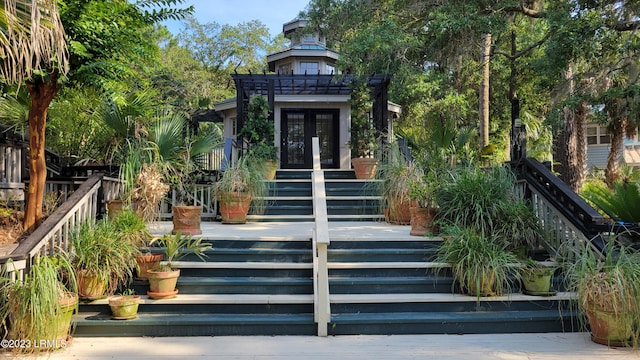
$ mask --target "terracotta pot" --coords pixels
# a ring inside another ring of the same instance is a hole
[[[148,280],[148,271],[158,269],[161,261],[163,258],[163,254],[144,254],[136,256],[136,261],[138,266],[137,271],[137,279],[142,280]]]
[[[92,300],[102,298],[106,296],[107,288],[107,283],[98,277],[87,270],[80,270],[76,272],[77,280],[78,294],[81,299],[85,299]]]
[[[352,158],[352,163],[355,173],[357,179],[371,179],[375,178],[379,161],[374,158]]]
[[[195,235],[199,235],[202,233],[201,228],[201,222],[202,206],[172,206],[172,211],[173,215],[172,219],[173,223],[173,228],[172,233],[175,234],[179,232],[182,234]]]
[[[410,207],[411,218],[410,222],[411,226],[411,230],[410,235],[415,236],[424,236],[428,233],[435,233],[435,228],[433,222],[436,216],[437,212],[437,208],[432,208]]]
[[[600,309],[589,309],[586,313],[589,323],[592,341],[601,344],[611,346],[626,346],[631,344],[631,337],[633,333],[633,318],[627,314],[609,311],[605,311]]]
[[[220,194],[219,199],[221,218],[222,223],[227,224],[245,224],[250,205],[252,200],[250,196],[244,193],[234,192],[226,192]]]
[[[155,270],[148,270],[148,277],[150,290],[148,292],[149,297],[155,299],[165,299],[175,297],[177,294],[176,286],[178,277],[180,276],[180,270],[165,271]]]
[[[109,305],[111,309],[112,313],[112,318],[115,319],[122,320],[133,319],[137,317],[137,315],[139,304],[140,296],[134,295],[124,295],[122,296],[115,296],[109,298]]]
[[[122,200],[107,200],[106,203],[106,210],[108,218],[108,219],[112,219],[122,211],[124,207],[124,201]]]
[[[387,222],[392,224],[403,225],[409,225],[411,222],[411,215],[410,208],[416,206],[415,201],[404,200],[404,201],[392,198],[388,200],[389,202],[388,216],[386,218]]]
[[[478,296],[483,297],[492,296],[496,294],[495,290],[496,284],[495,277],[491,276],[489,277],[484,277],[480,280],[479,284],[474,281],[467,284],[467,294],[471,296]],[[478,286],[480,287],[478,290]]]

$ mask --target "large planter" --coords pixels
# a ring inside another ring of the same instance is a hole
[[[389,206],[388,211],[389,212],[385,213],[387,222],[392,224],[403,225],[409,225],[411,222],[411,213],[410,208],[415,206],[415,202],[413,201],[390,198],[389,201]]]
[[[437,208],[432,208],[410,207],[411,218],[410,222],[411,224],[411,228],[410,235],[415,236],[424,236],[428,233],[435,233],[434,219],[435,219],[437,212]]]
[[[372,158],[352,158],[352,163],[355,173],[357,179],[371,179],[375,178],[376,173],[379,162],[379,160]]]
[[[480,279],[476,282],[477,281],[468,282],[466,290],[467,294],[471,296],[478,296],[483,297],[494,296],[496,293],[496,281],[495,277],[491,276],[485,276]]]
[[[236,192],[224,192],[219,195],[219,202],[221,218],[222,223],[227,224],[242,224],[246,223],[247,216],[251,202],[251,196],[244,193]]]
[[[148,270],[155,270],[159,268],[160,263],[163,258],[163,254],[143,254],[136,257],[136,261],[138,266],[137,271],[137,279],[142,280],[148,280]]]
[[[277,161],[270,160],[266,160],[264,165],[265,169],[265,173],[264,175],[266,180],[274,180],[277,172],[278,165]]]
[[[78,270],[76,274],[77,278],[78,296],[82,299],[93,300],[106,297],[107,289],[108,284],[97,276],[93,274],[87,270]]]
[[[201,222],[202,206],[178,206],[174,205],[172,208],[173,218],[172,216],[173,226],[172,234],[178,233],[192,235],[199,235],[202,233],[201,228]]]
[[[524,288],[523,293],[530,295],[541,296],[551,296],[556,294],[556,292],[551,290],[551,286],[553,275],[556,269],[548,267],[544,268],[524,269],[521,274],[522,283]]]
[[[139,305],[140,296],[134,295],[123,295],[121,296],[115,296],[109,298],[109,305],[111,309],[113,319],[121,320],[136,319]]]
[[[70,334],[71,328],[72,317],[77,307],[79,298],[77,294],[73,293],[65,293],[63,297],[60,298],[61,309],[60,313],[56,315],[56,325],[55,340],[56,340],[55,347],[64,347]]]
[[[153,270],[149,270],[148,275],[149,285],[150,289],[147,294],[151,299],[166,299],[175,297],[179,291],[176,288],[177,280],[180,275],[180,270],[165,271]]]
[[[611,346],[626,346],[631,345],[631,339],[633,332],[633,317],[628,314],[610,311],[606,311],[599,309],[589,309],[586,313],[589,323],[591,334],[591,338],[595,343]]]
[[[122,200],[107,200],[106,203],[106,209],[107,215],[109,219],[113,219],[116,216],[123,210],[124,206],[124,201]]]

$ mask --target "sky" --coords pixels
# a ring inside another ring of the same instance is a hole
[[[186,0],[182,5],[186,6],[193,5],[195,9],[194,14],[199,23],[204,24],[214,22],[222,25],[226,24],[233,25],[254,20],[259,20],[269,28],[271,36],[274,37],[281,33],[283,24],[292,20],[297,17],[298,13],[305,8],[309,0],[194,0]],[[179,22],[169,21],[164,23],[172,33],[177,34],[183,26]]]

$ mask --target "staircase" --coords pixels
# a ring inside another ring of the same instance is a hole
[[[178,282],[179,296],[168,300],[151,300],[143,296],[137,319],[127,321],[111,320],[107,299],[81,304],[74,336],[209,336],[236,335],[315,335],[317,330],[313,315],[312,257],[310,236],[312,223],[295,222],[285,223],[268,222],[236,226],[216,224],[203,224],[203,231],[212,247],[206,262],[188,257],[178,264],[181,269],[181,276]],[[408,226],[393,226],[370,222],[332,222],[330,227],[329,268],[330,299],[332,316],[328,331],[332,335],[361,334],[419,334],[549,332],[578,331],[579,327],[571,321],[573,313],[568,306],[570,294],[559,292],[556,296],[538,297],[515,294],[509,296],[478,299],[457,293],[451,276],[446,271],[436,277],[433,268],[437,265],[429,261],[441,239],[410,237]],[[138,281],[134,285],[137,294],[145,294],[148,289],[147,283]],[[170,223],[162,223],[158,231],[170,230]],[[274,236],[279,232],[290,235]]]
[[[137,319],[128,321],[111,320],[107,299],[82,304],[76,317],[77,323],[75,336],[206,336],[229,335],[316,335],[316,329],[313,316],[313,288],[310,239],[308,235],[271,237],[256,235],[252,237],[234,236],[230,233],[225,236],[209,236],[205,239],[214,247],[207,254],[206,262],[187,257],[177,264],[181,271],[177,286],[179,294],[175,299],[152,300],[143,295]],[[147,282],[137,281],[133,284],[137,294],[146,294],[148,286]],[[161,231],[170,230],[170,224],[165,223]],[[163,249],[153,249],[159,252]]]
[[[550,332],[577,331],[578,325],[570,322],[573,314],[567,303],[571,294],[563,293],[545,298],[518,294],[478,299],[472,296],[460,295],[450,272],[446,271],[436,274],[437,264],[429,261],[434,255],[441,240],[437,239],[402,237],[373,240],[369,238],[332,240],[329,250],[329,270],[332,318],[329,334],[337,335],[358,334],[436,334]]]
[[[377,193],[375,185],[378,180],[357,180],[352,170],[325,170],[325,184],[328,216],[330,221],[369,221],[385,219],[382,214],[381,203],[382,198]],[[261,215],[252,214],[248,216],[248,221],[313,221],[311,170],[278,170],[276,178],[268,183],[269,191],[268,196],[262,199],[266,202],[266,211]]]
[[[225,225],[215,222],[202,223],[203,239],[213,245],[205,262],[187,257],[177,265],[182,270],[178,283],[179,294],[175,299],[151,300],[143,295],[137,320],[111,320],[107,299],[80,304],[75,336],[210,336],[233,335],[316,335],[318,330],[314,318],[314,296],[312,240],[313,232],[310,171],[279,171],[276,180],[271,183],[266,214],[252,216],[249,225]],[[327,333],[335,335],[358,334],[435,334],[543,332],[578,331],[575,314],[568,304],[572,295],[562,292],[550,297],[527,296],[518,293],[503,297],[477,298],[460,294],[448,270],[435,274],[436,264],[431,261],[442,239],[410,236],[408,226],[388,225],[380,220],[379,200],[368,183],[354,179],[351,171],[325,171],[330,243],[328,250],[328,262],[331,317]],[[171,223],[152,224],[154,233],[162,234],[171,231]],[[145,294],[149,287],[145,282],[137,281],[133,284],[137,294]],[[558,281],[555,289],[562,290]]]

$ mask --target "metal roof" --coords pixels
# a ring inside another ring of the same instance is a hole
[[[265,95],[269,94],[269,87],[273,85],[274,95],[349,95],[351,91],[351,84],[358,78],[354,75],[346,74],[339,75],[297,74],[233,74],[232,76],[236,84],[237,89],[242,89],[252,95],[258,94]],[[388,85],[390,79],[389,75],[383,74],[373,74],[366,78],[368,86],[373,87],[384,86]]]

